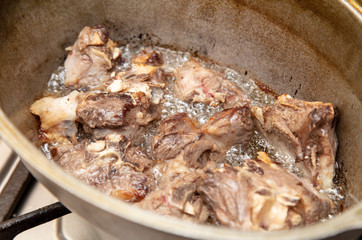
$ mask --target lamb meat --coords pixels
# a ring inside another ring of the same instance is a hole
[[[233,146],[237,144],[246,144],[251,137],[253,130],[253,122],[251,118],[251,112],[249,106],[245,106],[236,108],[226,109],[211,116],[209,120],[201,127],[202,136],[199,140],[185,147],[183,155],[185,160],[190,167],[202,168],[210,161],[214,161],[212,162],[223,160],[226,152]]]
[[[175,73],[176,79],[176,88],[175,92],[181,100],[189,100],[193,102],[200,102],[209,105],[216,106],[224,102],[224,108],[240,107],[250,104],[248,98],[240,88],[235,84],[225,79],[222,75],[204,67],[197,61],[193,59],[184,64],[182,67],[177,69]]]
[[[249,140],[253,132],[253,121],[252,121],[250,108],[247,105],[242,107],[226,109],[211,116],[209,120],[203,125],[201,129],[206,136],[210,139],[221,149],[226,149],[226,151],[231,147],[236,144],[246,144]]]
[[[149,130],[151,126],[143,126],[132,124],[130,124],[122,127],[112,128],[91,128],[83,124],[83,128],[84,132],[92,138],[98,140],[105,139],[107,135],[112,134],[116,134],[125,136],[131,140],[132,144],[132,145],[137,146],[141,145],[144,141],[144,134]]]
[[[90,94],[84,97],[80,104],[78,106],[76,112],[78,122],[82,123],[85,131],[93,134],[98,139],[96,135],[103,136],[111,131],[106,129],[112,129],[120,134],[124,134],[134,140],[138,138],[132,133],[140,133],[141,128],[138,126],[144,126],[160,117],[160,106],[153,104],[145,97],[143,93],[139,92],[132,97],[127,94],[119,93],[102,93]]]
[[[145,170],[150,169],[154,164],[153,160],[149,158],[142,149],[132,147],[128,140],[123,136],[112,134],[107,136],[106,140],[102,140],[91,143],[84,141],[75,145],[69,143],[57,145],[52,147],[51,151],[54,161],[71,174],[88,184],[110,195],[127,201],[134,202],[143,199],[149,191],[153,183],[152,178],[147,174]]]
[[[211,161],[217,161],[222,159],[223,153],[219,151],[221,150],[216,148],[214,142],[208,140],[200,140],[195,142],[189,145],[181,152],[182,158],[187,164],[189,167],[196,168],[203,168]]]
[[[164,62],[162,54],[158,51],[153,50],[149,48],[144,48],[146,49],[141,50],[135,57],[131,59],[132,67],[133,71],[134,71],[139,74],[149,74],[153,73],[153,72],[164,64]]]
[[[156,171],[160,174],[160,178],[158,180],[158,187],[149,194],[141,201],[136,204],[135,205],[144,209],[151,210],[163,215],[174,216],[195,222],[202,223],[208,219],[209,215],[208,210],[197,191],[197,187],[200,176],[204,173],[200,170],[193,170],[186,166],[186,162],[179,156],[174,159],[163,163],[162,163],[155,167],[154,171]]]
[[[336,111],[333,105],[329,103],[315,102],[308,102],[295,99],[286,94],[280,96],[274,105],[263,107],[253,107],[253,115],[255,116],[257,125],[260,130],[270,142],[274,143],[294,158],[305,174],[310,179],[314,185],[320,189],[326,189],[332,187],[333,184],[335,157],[337,146],[337,140],[335,132],[336,115]]]
[[[39,116],[41,124],[41,131],[43,134],[43,140],[50,141],[68,142],[68,140],[75,136],[77,132],[77,129],[75,124],[76,114],[76,109],[78,105],[79,99],[79,91],[72,91],[69,95],[62,97],[45,97],[36,101],[31,105],[30,110],[32,114]]]
[[[228,80],[224,79],[222,82],[222,90],[225,94],[225,103],[224,101],[223,106],[225,109],[229,108],[242,107],[246,106],[249,107],[250,105],[250,101],[246,94],[242,91],[240,87],[239,87],[234,83]]]
[[[116,47],[116,43],[108,38],[108,32],[105,27],[101,25],[99,25],[92,27],[87,27],[83,28],[79,35],[77,40],[72,47],[69,47],[70,52],[65,62],[65,69],[66,73],[65,78],[65,86],[67,87],[71,86],[76,89],[83,87],[91,88],[101,84],[109,80],[110,76],[108,72],[113,66],[112,60],[114,60],[120,57],[121,53],[120,49]]]
[[[247,143],[251,136],[253,128],[253,124],[251,117],[250,109],[246,106],[237,108],[227,109],[213,115],[203,127],[197,128],[196,124],[184,113],[180,113],[167,118],[160,123],[158,135],[154,136],[152,143],[152,150],[154,158],[164,160],[171,159],[182,153],[184,159],[190,167],[203,168],[210,159],[216,161],[221,159],[229,148],[236,144],[243,144]]]
[[[174,158],[188,145],[200,139],[201,133],[194,122],[184,113],[178,113],[163,120],[160,124],[158,130],[159,134],[155,136],[152,141],[152,154],[155,159],[159,159],[166,160]]]
[[[110,127],[114,127],[123,126],[127,124],[130,120],[127,115],[130,111],[133,106],[132,99],[129,95],[121,94],[109,94],[99,93],[97,94],[91,94],[84,98],[77,108],[77,121],[87,125],[91,128]]]
[[[244,230],[283,230],[316,222],[329,217],[337,212],[343,201],[337,186],[332,186],[337,141],[335,133],[336,111],[332,104],[297,100],[287,95],[281,95],[273,105],[265,106],[272,96],[248,87],[253,81],[243,81],[241,75],[225,69],[224,73],[207,68],[203,62],[195,58],[188,59],[189,54],[166,49],[127,45],[120,48],[110,38],[107,30],[102,24],[82,29],[73,45],[65,49],[70,51],[64,64],[66,70],[59,69],[51,78],[48,85],[53,96],[40,99],[30,107],[30,112],[39,117],[39,136],[44,144],[43,149],[49,158],[79,180],[115,198],[134,203],[134,205],[163,215],[184,219],[196,223],[203,223],[238,228]],[[286,159],[275,154],[275,163],[263,152],[258,152],[258,158],[245,160],[246,156],[257,154],[255,149],[266,148],[262,138],[248,143],[254,132],[254,124],[269,143],[291,157]],[[202,125],[190,118],[188,114],[201,117]],[[177,110],[176,114],[158,121],[161,117]],[[244,163],[233,167],[227,164],[228,159],[236,165],[240,161]],[[205,123],[204,117],[217,110]],[[295,164],[290,165],[291,158],[295,159]],[[296,170],[298,176],[288,170]],[[247,94],[252,98],[253,108]]]
[[[162,102],[164,91],[163,93],[163,89],[166,85],[166,74],[162,68],[160,68],[163,64],[163,57],[160,52],[151,50],[148,48],[142,51],[131,60],[132,68],[126,71],[118,72],[114,78],[112,78],[111,84],[107,87],[107,91],[113,93],[120,92],[127,93],[132,96],[141,92],[154,104],[159,104]]]
[[[227,226],[239,228],[247,230],[277,230],[286,229],[304,224],[309,224],[327,216],[333,203],[325,196],[317,191],[310,183],[299,178],[271,161],[269,157],[263,152],[259,152],[258,160],[247,160],[242,167],[229,167],[219,168],[213,171],[209,171],[198,186],[198,190],[202,195],[204,199],[213,211],[211,215],[217,223]]]
[[[145,152],[143,148],[139,147],[131,147],[126,149],[124,158],[122,159],[126,162],[128,162],[132,164],[137,170],[142,171],[146,169],[150,169],[154,164],[154,161],[150,158],[148,156]]]
[[[225,93],[222,93],[221,89],[222,85],[222,76],[212,71],[201,66],[200,63],[194,60],[192,60],[185,63],[184,66],[178,69],[175,74],[176,76],[176,90],[175,92],[181,100],[190,100],[194,102],[201,102],[208,105],[208,104],[217,105],[221,102],[225,102]]]
[[[130,94],[132,96],[141,92],[148,98],[150,99],[153,104],[160,104],[163,97],[163,89],[166,85],[166,77],[164,71],[161,69],[157,69],[150,74],[135,74],[133,71],[129,72],[122,72],[118,73],[112,83],[107,87],[107,91],[113,93],[121,92]]]

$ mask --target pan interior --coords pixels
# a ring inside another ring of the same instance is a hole
[[[341,168],[340,181],[345,181],[348,191],[346,202],[348,206],[362,199],[362,176],[359,171],[362,167],[362,161],[358,161],[362,153],[361,117],[362,75],[362,49],[359,45],[362,41],[361,20],[350,12],[340,1],[281,1],[276,0],[268,1],[227,0],[217,1],[145,1],[23,1],[19,1],[5,1],[0,10],[0,34],[2,42],[0,46],[0,105],[5,114],[18,129],[36,144],[36,124],[33,117],[28,110],[29,105],[38,97],[45,88],[51,74],[65,59],[65,48],[73,43],[83,26],[102,23],[109,27],[112,34],[111,38],[123,43],[138,41],[148,44],[154,44],[184,51],[189,51],[202,58],[212,59],[220,65],[228,66],[239,72],[247,72],[251,77],[269,86],[278,93],[287,93],[299,99],[333,102],[341,112],[337,130],[339,145],[337,161]]]

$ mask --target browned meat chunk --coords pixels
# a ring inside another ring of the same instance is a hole
[[[203,67],[201,65],[197,60],[190,60],[184,64],[184,66],[176,70],[175,74],[176,78],[176,87],[175,94],[182,100],[189,100],[193,102],[200,102],[209,105],[216,106],[224,102],[224,108],[240,107],[241,106],[249,105],[249,101],[247,96],[243,92],[237,85],[225,79],[222,75],[211,70]]]
[[[305,172],[305,174],[318,188],[325,189],[332,187],[332,180],[334,176],[334,170],[335,156],[337,145],[337,139],[335,133],[336,113],[332,104],[319,102],[308,102],[291,98],[289,95],[281,95],[274,105],[259,108],[254,106],[253,113],[257,121],[257,125],[260,130],[271,143],[276,144],[292,156]]]
[[[83,124],[86,131],[94,134],[97,139],[100,139],[95,135],[103,136],[109,133],[111,131],[105,130],[110,128],[121,134],[123,134],[134,140],[133,135],[136,139],[138,136],[132,133],[140,133],[140,130],[138,126],[144,126],[160,117],[160,106],[150,103],[143,93],[139,92],[132,97],[126,94],[120,93],[112,93],[108,94],[102,93],[92,94],[85,96],[77,108],[77,121]]]
[[[152,147],[153,156],[157,159],[165,160],[174,158],[181,153],[190,167],[203,168],[210,159],[214,161],[221,159],[231,146],[238,144],[243,144],[247,143],[251,136],[253,129],[253,124],[251,117],[250,109],[246,106],[237,108],[227,109],[213,115],[205,125],[201,129],[197,128],[194,122],[183,112],[167,118],[159,124],[159,134],[153,138]]]
[[[160,134],[154,136],[152,143],[152,151],[154,159],[159,159],[166,160],[174,158],[188,145],[200,139],[201,135],[200,130],[196,126],[194,122],[184,113],[179,113],[165,119],[160,123],[159,130]]]
[[[188,145],[181,153],[182,158],[186,162],[189,167],[197,168],[201,168],[205,167],[210,160],[212,161],[216,161],[221,159],[223,155],[223,152],[217,151],[220,150],[216,148],[214,142],[207,140],[200,140]]]
[[[103,140],[92,143],[83,142],[76,145],[70,144],[63,144],[53,147],[51,151],[55,162],[64,168],[68,172],[88,184],[110,195],[124,200],[133,202],[141,200],[145,197],[153,183],[145,171],[153,166],[153,161],[144,152],[141,148],[137,148],[131,147],[129,142],[125,137],[118,135],[112,134],[107,136],[106,141]]]
[[[247,160],[242,167],[228,167],[220,168],[208,173],[199,186],[198,189],[207,203],[213,211],[212,216],[219,224],[249,230],[276,230],[287,229],[292,227],[315,222],[322,218],[327,216],[331,208],[331,202],[327,197],[316,191],[310,183],[300,179],[272,162],[265,153],[259,152],[258,160]]]
[[[252,121],[250,108],[247,106],[242,107],[234,108],[224,110],[215,114],[203,125],[201,129],[220,149],[228,149],[232,146],[236,144],[246,144],[249,140],[252,134],[253,130],[253,121]]]
[[[145,209],[152,210],[162,215],[174,216],[196,222],[203,223],[208,219],[209,213],[199,194],[196,192],[199,179],[202,174],[202,171],[197,172],[189,169],[181,158],[177,158],[156,166],[154,171],[158,171],[161,176],[158,182],[158,187],[137,204],[135,205]]]
[[[83,28],[79,35],[77,40],[72,47],[68,48],[71,50],[65,62],[65,68],[66,72],[65,81],[65,86],[73,86],[74,88],[87,87],[91,87],[99,85],[105,82],[110,78],[108,70],[112,68],[112,60],[117,59],[121,54],[120,50],[113,41],[108,38],[108,32],[104,26],[99,25],[92,27],[87,27]]]
[[[223,107],[226,108],[232,108],[239,107],[248,106],[250,105],[250,101],[246,94],[242,91],[240,87],[239,87],[234,83],[228,80],[224,79],[222,83],[222,90],[225,94],[225,102],[223,103]]]
[[[128,118],[128,114],[133,106],[132,99],[130,96],[123,94],[105,94],[92,94],[88,96],[78,105],[76,113],[77,113],[77,120],[82,123],[87,125],[92,128],[99,127],[114,127],[123,126],[127,124],[133,118]]]
[[[148,157],[148,156],[145,152],[141,147],[130,147],[125,150],[125,155],[123,160],[132,164],[137,170],[142,171],[145,169],[149,169],[154,165],[154,161]]]
[[[116,134],[125,136],[131,140],[133,146],[138,146],[144,142],[144,135],[147,131],[149,128],[149,126],[143,126],[132,124],[121,127],[117,128],[91,128],[84,125],[83,126],[85,133],[90,134],[93,139],[105,139],[107,135],[112,134]]]

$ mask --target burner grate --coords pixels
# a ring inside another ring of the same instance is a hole
[[[0,161],[0,207],[0,239],[13,239],[15,236],[24,231],[67,214],[71,212],[59,202],[55,203],[17,217],[13,217],[16,210],[19,206],[27,190],[35,181],[35,180],[15,153],[8,148],[6,146],[0,139],[0,151],[2,158]]]

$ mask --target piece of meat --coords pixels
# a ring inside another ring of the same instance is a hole
[[[162,68],[160,68],[163,64],[163,57],[161,53],[157,51],[154,51],[148,48],[147,48],[140,51],[135,57],[131,59],[132,68],[126,71],[119,72],[112,80],[111,84],[107,87],[107,91],[112,93],[121,92],[127,93],[132,96],[140,92],[144,93],[146,97],[150,99],[153,104],[161,104],[164,94],[163,89],[166,85],[166,74]]]
[[[130,94],[132,96],[140,92],[144,93],[146,97],[150,99],[153,104],[159,104],[163,98],[163,89],[166,85],[166,79],[164,71],[161,69],[157,69],[150,74],[136,74],[132,71],[128,73],[126,72],[122,72],[116,75],[115,80],[107,87],[107,91],[113,93],[121,92]]]
[[[214,72],[201,66],[200,63],[195,60],[191,60],[186,62],[183,67],[177,69],[175,73],[176,79],[176,89],[175,94],[182,100],[190,100],[194,102],[201,102],[205,104],[217,105],[221,102],[225,102],[225,93],[222,93],[221,89],[223,80],[221,75]]]
[[[83,129],[85,133],[90,135],[93,139],[100,140],[105,139],[107,135],[112,134],[116,134],[125,136],[132,141],[132,145],[137,146],[138,146],[144,142],[144,136],[147,132],[148,131],[150,126],[143,126],[132,124],[130,124],[125,126],[117,128],[92,128],[88,127],[85,125],[83,125]]]
[[[30,110],[32,114],[39,116],[41,124],[40,128],[42,133],[44,134],[48,141],[66,141],[77,133],[77,130],[75,125],[76,113],[76,109],[78,105],[79,99],[79,91],[72,91],[69,95],[62,97],[45,97],[36,101],[30,106]]]
[[[135,205],[144,209],[151,210],[159,214],[177,217],[195,222],[203,223],[208,219],[209,213],[200,196],[196,191],[199,179],[202,174],[202,171],[197,171],[189,169],[184,161],[179,156],[174,159],[163,163],[155,167],[154,172],[156,171],[161,175],[158,179],[158,187],[149,194],[141,201],[135,204]]]
[[[202,195],[204,199],[213,211],[211,214],[217,223],[227,226],[239,228],[247,230],[280,230],[315,222],[327,216],[332,206],[330,199],[320,193],[308,182],[300,179],[286,170],[273,163],[265,153],[259,152],[258,160],[247,160],[242,167],[231,167],[227,166],[208,172],[199,185],[198,190]]]
[[[214,142],[207,140],[202,140],[202,139],[197,141],[186,146],[184,150],[180,153],[183,159],[189,167],[196,168],[200,168],[200,169],[205,167],[209,161],[215,161],[220,160],[223,156],[222,152],[220,152],[220,149],[217,149]]]
[[[146,125],[150,122],[160,118],[160,108],[152,103],[145,97],[143,93],[139,92],[132,97],[126,94],[120,93],[102,93],[90,94],[83,98],[76,111],[78,121],[86,125],[91,128],[111,128],[120,127],[132,124],[135,125]]]
[[[251,112],[249,106],[244,106],[236,108],[226,109],[211,116],[210,118],[201,128],[202,135],[199,140],[185,147],[183,155],[184,159],[188,164],[188,166],[199,168],[203,168],[209,161],[217,161],[222,160],[228,150],[233,146],[237,144],[247,144],[252,135],[253,131],[253,122],[251,118]]]
[[[104,26],[100,25],[97,25],[93,27],[84,27],[80,33],[77,40],[72,47],[68,48],[70,52],[65,62],[65,86],[67,87],[71,86],[74,88],[79,88],[83,87],[90,88],[101,84],[109,80],[110,76],[108,72],[113,66],[112,61],[120,57],[121,53],[120,49],[116,47],[116,43],[108,38],[108,32]]]
[[[131,59],[132,67],[132,71],[133,71],[138,74],[151,74],[164,64],[163,56],[161,52],[157,51],[155,51],[149,48],[145,48],[140,51],[136,56]]]
[[[315,102],[308,102],[295,99],[286,94],[280,96],[276,102],[272,105],[264,107],[254,107],[252,110],[255,117],[258,128],[265,137],[273,144],[280,148],[291,156],[298,164],[314,185],[320,189],[326,189],[332,187],[333,184],[335,157],[337,146],[337,140],[335,132],[336,115],[336,111],[333,105],[329,103]]]
[[[160,124],[158,129],[159,133],[158,135],[155,135],[152,141],[152,154],[155,159],[159,159],[166,160],[174,158],[188,145],[200,139],[201,135],[200,130],[196,126],[194,122],[188,117],[186,113],[178,113],[163,120]]]
[[[196,60],[192,59],[187,62],[180,68],[176,69],[175,75],[176,77],[176,81],[175,94],[182,100],[189,100],[193,102],[200,102],[207,105],[216,106],[224,102],[224,108],[240,107],[242,106],[249,105],[249,99],[237,85],[225,79],[222,75],[204,67]]]
[[[227,108],[246,107],[250,107],[250,101],[247,95],[242,91],[240,87],[239,87],[234,83],[228,80],[224,79],[222,82],[222,92],[225,93],[225,103],[224,101],[223,106],[226,110]]]
[[[122,159],[126,162],[128,162],[132,164],[137,170],[142,171],[145,169],[149,169],[154,165],[154,161],[148,157],[143,148],[139,147],[131,147],[126,149],[124,158]]]
[[[253,127],[250,110],[248,106],[243,107],[227,109],[213,115],[204,126],[198,128],[194,122],[184,113],[179,113],[169,117],[161,122],[158,130],[159,134],[155,135],[152,141],[152,152],[155,159],[164,160],[175,158],[177,155],[182,154],[184,159],[190,167],[203,168],[209,160],[216,161],[221,159],[231,146],[238,144],[246,144],[252,135]]]
[[[161,52],[153,50],[150,48],[144,48],[146,49],[142,49],[132,60],[133,63],[136,64],[145,64],[158,67],[163,65],[164,63],[163,56]]]
[[[203,133],[217,145],[221,152],[227,150],[234,145],[239,144],[246,144],[249,140],[253,132],[253,123],[249,106],[244,106],[242,107],[226,109],[211,116],[209,120],[203,125],[201,129]]]
[[[127,125],[128,121],[127,115],[133,106],[133,102],[132,98],[128,95],[122,94],[108,94],[100,93],[98,94],[90,94],[84,98],[78,106],[76,111],[77,117],[77,121],[87,125],[91,128],[110,127],[115,127]]]
[[[109,134],[105,140],[89,143],[85,141],[75,145],[71,144],[60,144],[52,147],[51,151],[54,161],[69,173],[78,178],[82,181],[110,195],[127,201],[134,202],[143,199],[149,191],[153,183],[149,175],[145,171],[153,166],[153,160],[149,158],[141,148],[137,148],[131,147],[129,142],[125,137],[114,134]]]

